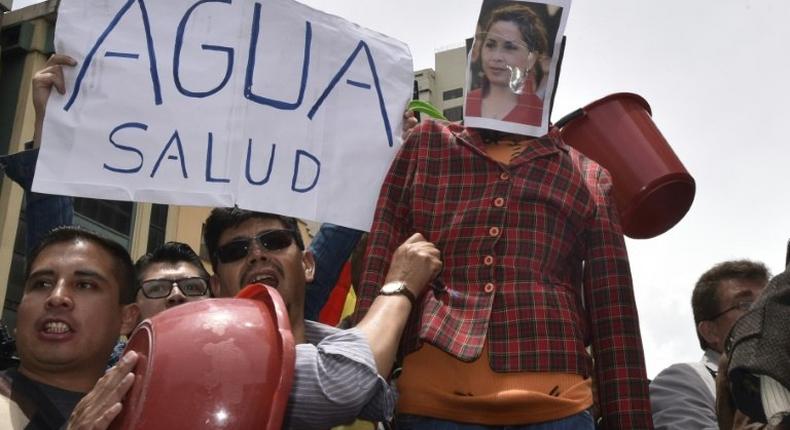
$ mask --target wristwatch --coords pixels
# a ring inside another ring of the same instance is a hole
[[[381,287],[379,294],[384,296],[397,295],[403,295],[407,297],[413,306],[417,305],[416,304],[416,298],[413,292],[412,292],[406,287],[406,283],[401,281],[396,281],[387,283]]]

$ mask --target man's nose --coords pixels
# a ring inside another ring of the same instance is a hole
[[[186,302],[186,298],[182,291],[177,287],[175,282],[172,287],[169,295],[167,298],[167,306],[169,307],[178,305]]]
[[[248,256],[248,260],[251,262],[259,259],[264,260],[268,259],[268,250],[261,245],[259,240],[255,239],[257,240],[252,240],[250,246]]]
[[[47,296],[46,307],[51,309],[58,308],[73,308],[73,301],[65,281],[61,279],[57,283],[48,297]]]

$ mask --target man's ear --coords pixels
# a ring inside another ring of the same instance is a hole
[[[697,328],[700,335],[706,342],[707,344],[712,346],[718,344],[721,340],[718,332],[712,321],[702,321],[697,324]]]
[[[314,257],[311,251],[305,250],[302,257],[302,261],[305,272],[305,279],[308,284],[313,281],[315,276],[315,272],[316,266]]]
[[[210,278],[209,277],[210,285],[210,289],[213,297],[217,298],[218,297],[222,297],[221,292],[221,285],[219,280],[216,274],[212,274]]]
[[[120,335],[127,336],[131,334],[135,327],[139,324],[140,320],[140,309],[136,303],[130,303],[132,304],[123,305],[121,311],[121,324]]]

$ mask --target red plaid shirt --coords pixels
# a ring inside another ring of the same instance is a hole
[[[616,210],[610,201],[611,181],[608,171],[561,141],[556,132],[528,143],[524,151],[505,166],[487,157],[483,142],[476,130],[427,120],[415,128],[394,161],[383,184],[370,236],[365,269],[359,293],[357,319],[362,317],[378,294],[395,248],[414,232],[420,232],[441,250],[444,266],[441,276],[444,286],[428,290],[406,329],[402,352],[409,353],[425,340],[464,361],[476,360],[488,339],[492,369],[502,372],[558,372],[590,375],[594,366],[584,347],[592,343],[601,412],[607,429],[652,429],[645,366],[628,260]]]

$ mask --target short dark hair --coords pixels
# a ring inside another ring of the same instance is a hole
[[[691,301],[695,324],[709,319],[721,311],[721,306],[718,291],[719,285],[724,281],[731,280],[761,282],[767,283],[771,275],[764,263],[747,260],[735,260],[727,261],[717,264],[703,274],[696,283],[693,292]],[[705,349],[709,346],[697,329],[697,334],[701,348]]]
[[[117,279],[119,283],[119,304],[129,304],[135,300],[137,280],[131,258],[127,250],[118,243],[78,226],[62,226],[55,228],[46,234],[28,256],[24,279],[29,279],[31,269],[38,256],[46,249],[52,246],[63,243],[74,242],[81,240],[93,243],[107,252],[114,261]]]
[[[159,246],[152,251],[139,258],[135,264],[135,268],[139,281],[143,281],[138,277],[151,265],[157,263],[168,263],[174,265],[183,262],[192,265],[198,269],[199,276],[207,280],[210,276],[197,253],[186,243],[171,241]]]
[[[289,230],[293,232],[296,239],[296,243],[300,250],[304,250],[304,244],[295,218],[268,213],[251,211],[234,207],[232,208],[216,208],[212,210],[206,221],[204,229],[204,240],[209,253],[209,257],[214,271],[216,272],[218,265],[218,261],[216,253],[219,245],[219,239],[223,232],[228,229],[236,226],[250,219],[258,218],[265,219],[274,219],[278,220]]]

